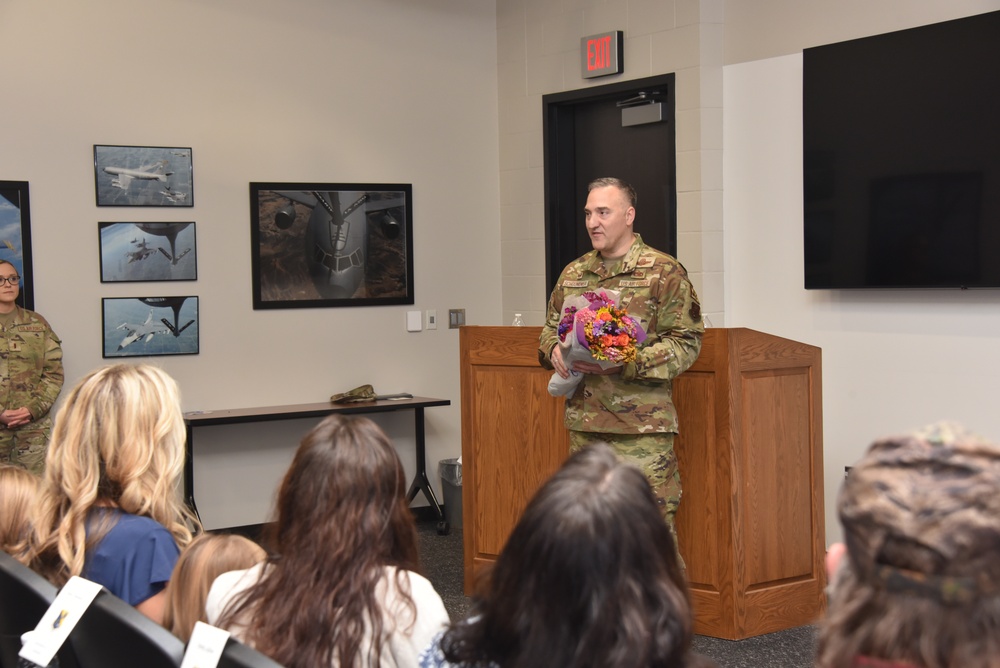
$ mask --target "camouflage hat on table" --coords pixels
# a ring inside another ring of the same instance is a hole
[[[342,393],[338,393],[331,396],[330,401],[334,403],[348,403],[369,401],[373,401],[377,399],[377,395],[371,384],[366,384]]]
[[[890,592],[932,598],[946,605],[961,605],[1000,591],[1000,448],[955,423],[937,423],[911,435],[880,439],[871,445],[862,459],[852,468],[839,493],[838,506],[851,567],[861,581]]]

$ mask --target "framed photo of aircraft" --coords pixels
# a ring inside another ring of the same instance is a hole
[[[169,223],[165,222],[134,223],[98,222],[100,249],[101,282],[172,281],[197,280],[197,256],[195,226],[194,222]]]
[[[191,148],[159,147],[144,147],[109,145],[94,145],[96,206],[184,207],[193,207],[193,169]]]
[[[251,239],[251,257],[254,309],[270,309],[414,304],[412,184],[332,183],[250,183]]]
[[[199,354],[199,327],[200,321],[199,300],[197,296],[172,297],[102,298],[103,358]]]
[[[0,259],[11,263],[20,277],[20,293],[15,302],[24,308],[34,309],[33,292],[30,229],[30,213],[28,181],[0,181]]]

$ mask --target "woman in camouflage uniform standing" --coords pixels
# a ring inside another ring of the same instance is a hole
[[[38,474],[42,471],[45,458],[45,449],[51,427],[50,409],[60,393],[64,380],[61,341],[41,315],[20,307],[15,303],[20,291],[20,279],[14,266],[6,261],[0,260],[0,390],[0,462],[10,462]]]

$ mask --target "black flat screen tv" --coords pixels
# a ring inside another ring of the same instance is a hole
[[[803,161],[805,289],[892,288],[1000,288],[1000,11],[916,28],[807,49],[803,53]]]

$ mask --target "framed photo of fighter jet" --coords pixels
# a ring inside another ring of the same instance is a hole
[[[195,296],[169,297],[102,298],[103,358],[199,354],[199,298]]]
[[[251,255],[254,309],[269,309],[414,304],[413,278],[412,184],[332,183],[250,183]]]
[[[197,256],[195,222],[161,222],[135,223],[99,222],[101,283],[149,281],[184,281],[197,280]]]
[[[193,174],[192,149],[181,147],[146,147],[107,145],[94,145],[96,206],[176,207],[193,207]]]
[[[27,181],[0,181],[0,259],[12,263],[19,278],[19,294],[15,301],[19,306],[29,309],[34,309],[30,226],[29,185]]]

